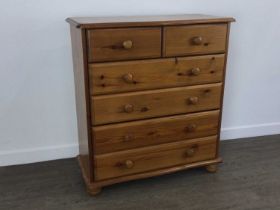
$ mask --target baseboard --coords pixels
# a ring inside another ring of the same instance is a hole
[[[44,161],[74,157],[78,155],[78,144],[70,144],[68,145],[64,145],[44,147],[36,148],[22,149],[7,151],[0,152],[0,166],[14,165],[31,163]],[[261,136],[269,135],[280,134],[280,123],[269,123],[265,124],[261,124],[246,126],[231,127],[227,128],[222,128],[221,135],[221,139],[224,140],[242,138]]]
[[[52,160],[68,158],[74,157],[78,155],[78,145],[76,144],[67,144],[69,145],[64,145],[52,146],[35,148],[21,149],[14,150],[8,151],[0,151],[0,166],[16,165],[20,164],[24,164]]]
[[[241,126],[225,128],[222,128],[221,133],[221,140],[226,140],[242,138],[254,137],[258,136],[262,136],[271,135],[280,134],[280,123],[276,123],[256,124],[257,125]]]

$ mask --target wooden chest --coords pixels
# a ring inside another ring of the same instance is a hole
[[[104,186],[125,181],[165,174],[185,169],[204,166],[209,172],[215,172],[221,159],[218,152],[221,122],[224,83],[230,24],[235,19],[202,15],[179,15],[175,16],[119,17],[103,18],[67,18],[71,26],[71,32],[73,55],[80,154],[79,161],[88,191],[92,194],[97,194]]]

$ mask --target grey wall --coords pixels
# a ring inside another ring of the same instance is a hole
[[[217,15],[234,16],[238,21],[232,25],[224,108],[222,139],[280,133],[280,87],[279,82],[280,74],[279,45],[280,29],[278,21],[280,17],[280,2],[272,0],[263,1],[259,0],[230,0],[226,1],[220,0],[205,1],[201,0],[103,0],[85,0],[81,1],[67,0],[0,0],[0,22],[1,26],[0,43],[0,165],[6,165],[32,162],[76,156],[77,152],[77,135],[71,53],[70,37],[68,24],[63,20],[70,16],[89,16],[142,15],[193,13],[203,13]]]

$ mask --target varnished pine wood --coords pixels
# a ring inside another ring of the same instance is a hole
[[[78,28],[87,28],[85,29],[94,28],[110,28],[123,27],[156,26],[181,25],[187,25],[211,23],[222,23],[233,22],[236,20],[231,17],[221,17],[209,15],[197,14],[182,14],[178,15],[172,15],[150,16],[130,16],[108,17],[75,17],[67,18],[67,22],[74,26]]]
[[[88,79],[87,63],[85,51],[86,51],[85,40],[85,31],[78,29],[73,26],[70,27],[72,47],[73,65],[75,84],[76,109],[77,117],[79,148],[79,153],[84,166],[86,172],[91,181],[93,181],[93,151],[91,134],[90,125],[91,120],[90,113],[90,107]]]
[[[175,166],[176,165],[182,165],[188,163],[210,160],[215,158],[216,150],[216,140],[217,136],[212,136],[199,139],[190,140],[177,142],[142,148],[132,150],[128,150],[124,151],[101,155],[96,155],[95,158],[96,165],[95,176],[96,180],[102,180],[132,174],[155,170],[158,169]],[[194,154],[189,156],[188,152],[190,148],[194,149]],[[127,167],[126,163],[127,161],[131,162],[130,167]]]
[[[85,163],[85,162],[84,158],[80,155],[79,154],[77,158],[78,160],[79,166],[80,166],[83,178],[86,185],[87,192],[91,195],[95,196],[101,192],[102,188],[101,186],[96,186],[92,180],[91,175],[88,170],[88,166]]]
[[[223,54],[219,55],[213,55],[177,58],[177,61],[173,58],[167,59],[156,59],[139,61],[117,62],[89,64],[90,84],[90,91],[92,95],[115,93],[162,88],[185,86],[218,82],[221,82],[223,78],[224,56]]]
[[[114,184],[124,182],[140,179],[148,178],[150,177],[168,174],[183,170],[185,170],[198,167],[204,167],[208,165],[217,164],[222,162],[222,158],[217,158],[210,160],[197,162],[176,166],[156,170],[152,171],[135,174],[130,175],[126,176],[111,178],[113,179],[101,180],[99,181],[95,180],[94,182],[90,182],[88,178],[86,173],[84,171],[83,165],[80,164],[81,169],[83,177],[84,180],[87,187],[87,191],[89,192],[89,189],[93,189],[93,191],[100,189],[99,193],[100,191],[101,193],[102,187],[103,187]],[[79,156],[78,155],[78,160],[80,160]]]
[[[168,57],[169,56],[175,56],[190,55],[199,54],[218,53],[222,53],[226,51],[226,46],[227,24],[209,24],[205,25],[183,26],[173,26],[165,27],[163,34],[164,39],[163,46],[163,55]],[[195,41],[198,37],[202,39],[200,43],[195,43]]]
[[[153,28],[140,28],[118,29],[106,29],[88,30],[88,52],[89,62],[111,61],[122,60],[127,60],[143,58],[156,58],[161,56],[161,29],[157,27]],[[131,44],[125,44],[129,42]]]
[[[231,18],[223,18],[199,15],[181,15],[173,16],[94,18],[71,18],[67,19],[71,26],[76,93],[80,152],[79,161],[89,194],[95,195],[100,192],[102,187],[121,182],[169,173],[193,167],[205,166],[208,171],[216,171],[216,164],[221,161],[218,153],[221,124],[221,115],[223,94],[230,22],[235,20]],[[187,161],[182,163],[182,150]],[[188,146],[196,140],[200,143]],[[205,150],[198,152],[197,148],[205,148]]]
[[[103,124],[150,118],[170,115],[187,113],[214,109],[218,109],[220,105],[221,83],[215,83],[217,84],[212,84],[184,87],[166,89],[146,91],[101,96],[92,97],[92,109],[95,110],[94,114],[93,125],[99,125]],[[190,103],[191,97],[198,97],[198,102],[195,104]],[[125,107],[129,105],[134,107],[131,112],[126,112]]]
[[[223,112],[224,92],[225,88],[226,72],[227,60],[228,56],[229,44],[230,26],[231,23],[228,23],[227,26],[227,32],[226,45],[226,49],[225,60],[223,69],[224,69],[223,81],[225,81],[222,84],[222,89],[220,99],[220,111],[221,109],[219,122],[218,133],[217,144],[216,157],[219,157],[219,152],[220,138],[221,132],[222,116]]]
[[[200,113],[183,115],[145,120],[101,126],[92,127],[95,139],[95,154],[101,154],[141,147],[153,145],[158,145],[163,143],[172,142],[201,137],[209,136],[217,134],[219,115],[219,111],[212,111],[208,112],[204,112]]]

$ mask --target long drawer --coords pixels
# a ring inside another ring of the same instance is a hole
[[[123,176],[138,173],[164,168],[172,166],[180,165],[206,160],[210,160],[215,158],[216,154],[216,146],[217,136],[212,136],[199,139],[190,140],[166,144],[137,149],[118,152],[95,156],[95,179],[100,180]]]
[[[90,86],[90,91],[92,95],[96,95],[112,93],[116,93],[140,90],[163,88],[184,86],[220,82],[223,78],[224,58],[224,54],[214,55],[200,56],[166,59],[158,59],[137,61],[102,63],[89,64]]]
[[[111,61],[136,59],[143,58],[156,58],[161,56],[161,28],[157,27],[149,27],[145,28],[130,28],[108,29],[102,29],[88,30],[88,58],[89,62]]]
[[[95,149],[94,154],[101,154],[147,146],[190,139],[209,136],[218,134],[217,133],[219,118],[219,110],[214,111],[204,112],[198,113],[167,117],[124,123],[100,126],[96,126],[92,129],[94,137]]]
[[[220,106],[220,100],[222,84],[220,83],[216,83],[212,84],[194,86],[174,88],[139,92],[97,96],[92,97],[91,105],[92,113],[92,124],[96,125],[135,120],[176,114],[180,114],[207,110],[218,109]]]
[[[185,26],[172,26],[164,28],[164,42],[163,46],[164,50],[163,52],[164,56],[192,55],[197,54],[218,53],[225,52],[226,48],[227,32],[227,24],[209,24],[205,25]]]

